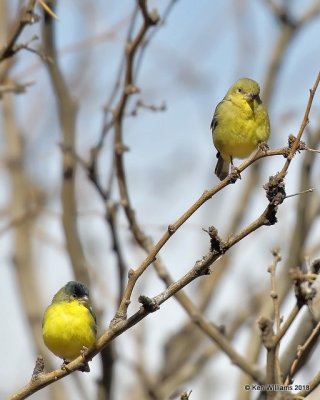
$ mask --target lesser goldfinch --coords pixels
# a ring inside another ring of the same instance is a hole
[[[270,124],[267,111],[259,96],[260,90],[258,83],[251,79],[247,78],[242,78],[235,82],[230,88],[223,99],[216,107],[211,125],[213,142],[218,152],[217,156],[218,160],[215,170],[216,175],[222,180],[229,174],[229,165],[233,162],[233,158],[246,158],[257,148],[259,143],[265,142],[268,140],[270,132]]]
[[[74,281],[70,281],[57,292],[54,296],[51,305],[48,306],[44,314],[42,327],[44,343],[55,355],[63,359],[65,363],[72,361],[80,355],[83,349],[92,347],[96,341],[97,329],[96,318],[91,306],[88,287],[82,283]],[[85,365],[84,371],[89,371],[88,365]]]

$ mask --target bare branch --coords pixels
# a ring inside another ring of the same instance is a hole
[[[29,82],[22,83],[10,82],[6,82],[5,84],[1,84],[0,87],[0,100],[4,93],[11,93],[20,94],[25,93],[27,88],[35,84],[34,80]]]
[[[63,152],[63,186],[62,186],[63,224],[68,252],[74,271],[75,275],[77,279],[88,284],[89,280],[87,264],[77,228],[76,215],[75,180],[75,173],[76,165],[74,157],[70,152]],[[76,128],[75,129],[77,107],[71,96],[68,88],[58,64],[57,54],[55,44],[55,38],[54,23],[51,15],[45,14],[45,21],[43,27],[43,39],[46,53],[54,61],[46,63],[53,88],[56,94],[58,110],[59,110],[60,124],[63,136],[63,147],[71,149],[74,153]],[[54,2],[48,2],[49,7],[54,11]]]
[[[18,19],[17,23],[16,23],[10,38],[8,44],[1,49],[0,54],[0,64],[4,60],[16,54],[16,52],[20,50],[24,46],[16,46],[16,42],[24,29],[27,25],[31,25],[39,21],[39,17],[34,12],[34,8],[37,0],[29,0],[29,2],[25,9],[22,11],[21,15]]]

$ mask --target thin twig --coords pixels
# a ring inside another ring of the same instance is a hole
[[[94,162],[96,162],[100,151],[102,150],[105,139],[107,134],[113,125],[113,116],[112,105],[118,93],[121,86],[121,80],[125,66],[125,55],[122,56],[118,69],[117,75],[115,79],[115,83],[112,89],[108,99],[105,104],[104,109],[103,123],[101,131],[99,140],[96,146],[92,150],[94,157]],[[136,22],[138,16],[139,8],[137,4],[132,14],[126,38],[126,43],[130,42]],[[111,120],[109,119],[111,114]]]
[[[24,29],[27,25],[31,25],[39,21],[39,17],[34,12],[34,8],[37,0],[30,0],[27,6],[23,10],[15,25],[13,32],[10,39],[8,43],[0,52],[0,64],[4,60],[8,58],[13,56],[15,53],[23,47],[16,47],[16,43],[19,37]]]
[[[4,93],[11,93],[20,94],[25,93],[27,88],[35,84],[34,80],[29,82],[22,83],[12,82],[7,82],[3,84],[0,84],[0,99]]]
[[[293,362],[289,371],[289,373],[285,380],[284,385],[288,385],[293,382],[292,381],[293,376],[295,375],[299,367],[299,363],[301,359],[304,355],[309,350],[311,345],[314,345],[314,341],[319,337],[320,329],[320,322],[318,322],[318,323],[309,336],[303,345],[299,346],[296,356],[295,360]]]
[[[277,333],[280,329],[280,308],[278,296],[276,286],[276,268],[277,264],[281,261],[281,257],[278,249],[272,251],[273,257],[274,258],[272,263],[268,269],[269,274],[270,272],[271,282],[271,297],[273,302],[274,312],[274,319],[276,327],[276,331]]]
[[[126,63],[124,83],[124,90],[120,99],[114,111],[114,128],[115,132],[114,149],[116,172],[120,195],[122,204],[131,229],[134,233],[134,238],[141,244],[149,240],[140,229],[135,219],[134,212],[131,205],[123,161],[123,154],[124,148],[122,140],[122,129],[123,117],[126,105],[130,96],[137,91],[136,87],[133,80],[133,68],[137,50],[141,44],[149,28],[157,23],[159,18],[156,12],[148,14],[147,8],[145,0],[139,0],[139,6],[144,19],[141,27],[131,42],[127,44],[126,57]],[[128,302],[131,295],[131,290],[127,287],[117,314],[121,318],[125,318],[127,314]]]
[[[320,71],[317,76],[316,80],[312,88],[310,89],[310,93],[308,102],[303,119],[301,123],[299,131],[297,136],[291,148],[285,164],[282,169],[279,176],[284,178],[284,177],[293,158],[299,146],[302,135],[305,129],[309,122],[309,115],[314,97],[315,94],[317,90],[320,80]]]
[[[315,191],[315,188],[309,188],[311,189],[307,189],[303,191],[300,191],[300,192],[289,195],[286,195],[286,199],[297,196],[304,194],[306,194],[311,193]]]
[[[58,17],[48,5],[44,0],[37,0],[37,1],[43,8],[51,17],[56,19],[56,20],[60,19]]]
[[[296,303],[289,315],[285,320],[280,329],[275,335],[273,339],[274,341],[274,345],[276,345],[280,342],[283,337],[287,332],[290,327],[296,318],[299,312],[301,307],[298,307],[298,305]]]
[[[272,299],[273,305],[273,311],[275,326],[275,331],[272,338],[273,346],[272,344],[271,349],[274,353],[273,361],[274,365],[271,366],[274,370],[275,383],[281,383],[281,373],[279,361],[279,343],[274,344],[274,338],[275,334],[279,332],[281,323],[280,310],[279,297],[277,292],[276,279],[276,268],[278,264],[281,260],[279,249],[272,250],[273,257],[273,261],[268,269],[269,274],[270,272],[271,284],[271,291],[270,295]]]

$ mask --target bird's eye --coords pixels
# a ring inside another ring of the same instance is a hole
[[[242,88],[238,88],[237,91],[238,93],[242,93],[242,91],[243,93]]]

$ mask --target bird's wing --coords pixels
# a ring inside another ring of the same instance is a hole
[[[213,119],[212,119],[210,127],[213,132],[216,127],[217,127],[219,114],[221,106],[224,104],[225,100],[222,100],[222,101],[218,103],[216,107],[214,112]]]

